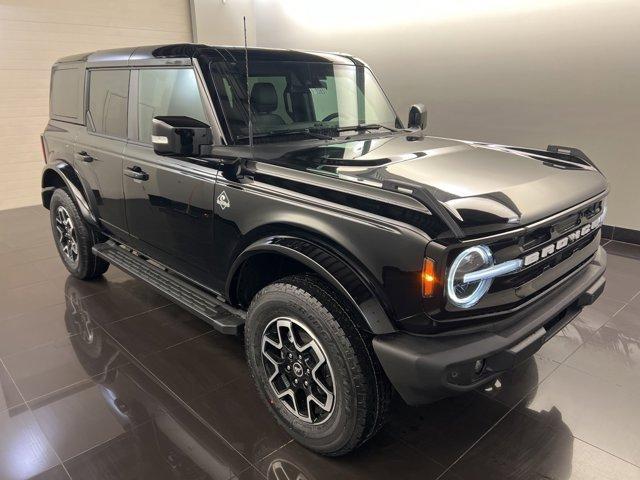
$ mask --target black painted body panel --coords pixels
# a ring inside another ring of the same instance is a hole
[[[124,194],[122,186],[122,171],[126,141],[92,134],[86,131],[86,128],[80,127],[78,132],[74,147],[74,157],[72,165],[84,182],[95,202],[97,216],[110,231],[123,233],[127,231],[127,225],[124,206]],[[78,159],[75,154],[83,152],[93,157],[93,162],[87,163]]]
[[[296,237],[311,240],[343,259],[363,278],[368,280],[379,300],[391,318],[401,318],[421,311],[420,274],[423,258],[428,239],[427,234],[407,225],[349,207],[307,194],[285,189],[274,184],[278,170],[259,164],[255,167],[258,179],[246,179],[242,183],[221,174],[216,187],[216,197],[224,191],[232,206],[224,210],[216,203],[215,243],[218,254],[218,271],[221,279],[226,277],[234,260],[251,244],[261,238],[279,235]],[[304,190],[304,178],[291,181]]]
[[[123,189],[126,200],[125,205],[128,229],[134,247],[145,252],[154,250],[153,258],[206,286],[212,283],[212,270],[216,256],[213,233],[213,207],[216,169],[199,166],[180,159],[173,159],[156,155],[151,147],[129,143],[125,151],[124,168],[137,166],[150,177],[143,182],[123,175]]]

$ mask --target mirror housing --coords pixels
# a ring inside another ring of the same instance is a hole
[[[210,126],[205,123],[190,117],[182,116],[158,116],[153,118],[152,129],[152,142],[155,153],[159,155],[188,156],[196,157],[206,155],[212,148],[213,138]]]
[[[414,130],[423,130],[426,128],[427,120],[427,113],[426,108],[424,104],[415,104],[411,106],[409,111],[408,122],[408,128]]]

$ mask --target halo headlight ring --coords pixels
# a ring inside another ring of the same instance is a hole
[[[466,259],[472,255],[479,255],[484,264],[479,268],[486,268],[492,266],[494,262],[492,253],[488,246],[478,245],[466,249],[459,254],[451,265],[447,277],[447,288],[446,288],[448,299],[455,305],[462,308],[468,308],[478,303],[489,289],[492,282],[491,278],[477,281],[477,286],[467,295],[461,295],[456,290],[456,273]]]

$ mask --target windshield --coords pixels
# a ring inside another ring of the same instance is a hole
[[[289,132],[338,132],[363,125],[392,129],[401,125],[394,111],[376,80],[368,68],[361,66],[313,62],[292,61],[250,62],[248,85],[250,94],[253,134],[257,137],[285,134]],[[211,62],[211,71],[214,83],[227,125],[235,141],[241,142],[248,137],[248,107],[246,70],[243,62]]]

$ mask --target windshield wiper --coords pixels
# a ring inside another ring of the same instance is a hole
[[[334,137],[319,132],[315,132],[308,128],[303,129],[285,130],[277,130],[255,134],[254,133],[253,138],[262,138],[284,136],[294,135],[298,135],[302,134],[312,138],[324,140],[330,140],[334,138]],[[239,136],[238,139],[241,140],[248,139],[248,136]]]
[[[399,131],[398,129],[391,127],[379,124],[361,124],[354,126],[340,127],[336,129],[340,132],[347,131],[351,130],[360,132],[360,131],[380,129],[386,129],[395,132]]]

